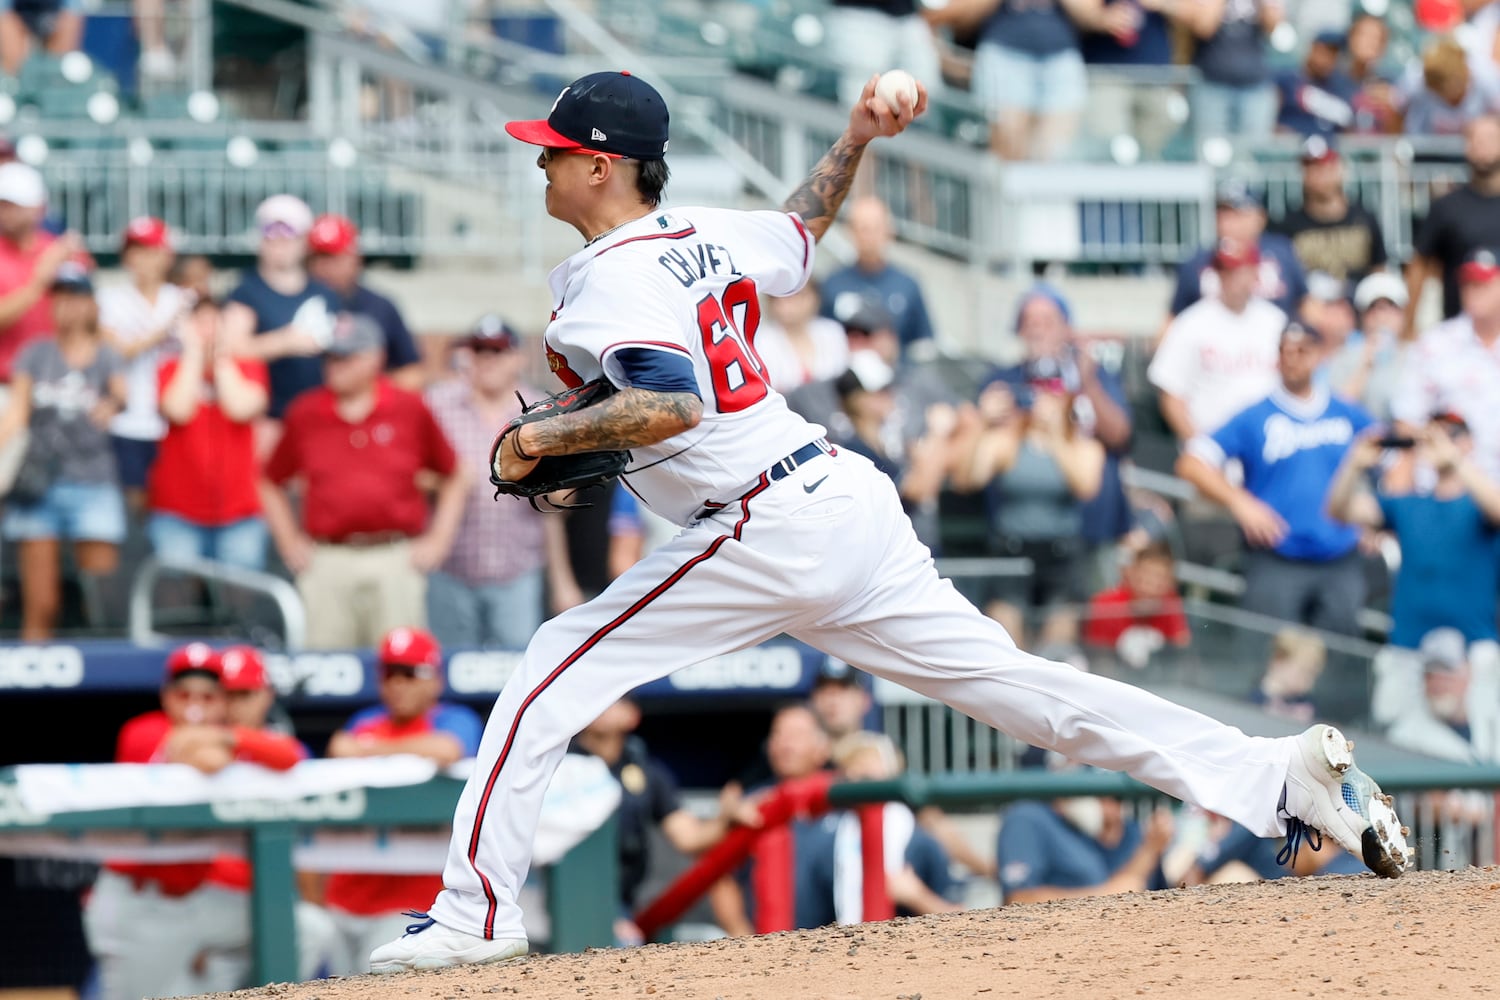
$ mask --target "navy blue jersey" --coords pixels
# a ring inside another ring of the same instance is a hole
[[[254,333],[258,335],[279,330],[288,326],[301,306],[313,297],[323,297],[330,311],[338,310],[337,296],[323,284],[310,280],[297,294],[285,295],[271,288],[257,271],[250,270],[229,296],[229,301],[241,303],[253,311],[256,318]],[[279,419],[292,399],[309,389],[321,385],[323,380],[322,362],[319,356],[282,357],[269,362],[270,392],[268,416]]]

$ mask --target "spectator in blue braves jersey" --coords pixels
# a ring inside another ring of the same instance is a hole
[[[1165,888],[1160,862],[1175,832],[1172,814],[1164,809],[1155,811],[1144,826],[1127,816],[1119,799],[1084,796],[1050,801],[1019,801],[1002,813],[997,855],[1000,886],[1005,904],[1039,902]],[[1048,755],[1048,768],[1072,766],[1052,753]]]
[[[1303,268],[1290,241],[1284,236],[1266,231],[1267,216],[1260,198],[1243,182],[1231,179],[1219,187],[1216,197],[1216,226],[1218,241],[1200,250],[1179,266],[1168,318],[1175,317],[1200,299],[1218,295],[1218,275],[1213,267],[1214,248],[1227,239],[1242,245],[1254,244],[1259,250],[1259,279],[1255,294],[1271,301],[1289,315],[1296,315],[1306,289]]]
[[[1427,633],[1442,626],[1459,630],[1466,643],[1497,640],[1496,609],[1500,591],[1493,554],[1500,529],[1500,488],[1472,460],[1473,445],[1467,424],[1456,414],[1440,413],[1431,420],[1373,494],[1364,486],[1367,474],[1380,463],[1384,451],[1373,438],[1362,438],[1347,454],[1326,501],[1332,516],[1350,524],[1394,532],[1403,556],[1395,577],[1391,605],[1393,625],[1388,641],[1395,646],[1415,651]],[[1436,476],[1430,489],[1415,488]]]
[[[1359,529],[1333,520],[1325,509],[1325,498],[1336,471],[1358,434],[1373,423],[1360,408],[1335,398],[1314,383],[1314,373],[1323,355],[1322,340],[1314,328],[1292,321],[1281,337],[1278,365],[1282,383],[1267,399],[1246,409],[1210,435],[1195,436],[1178,462],[1177,471],[1206,497],[1226,507],[1239,524],[1250,548],[1243,561],[1246,590],[1241,604],[1247,610],[1344,634],[1357,633],[1356,617],[1367,592],[1366,576],[1358,551]],[[1232,484],[1222,469],[1232,459],[1242,463],[1244,487]]]
[[[890,313],[904,355],[916,341],[931,341],[933,331],[920,287],[913,276],[889,263],[887,252],[894,235],[889,209],[879,198],[868,196],[852,201],[847,210],[848,225],[856,256],[854,263],[833,273],[822,285],[822,314],[846,324],[871,303],[877,304]]]

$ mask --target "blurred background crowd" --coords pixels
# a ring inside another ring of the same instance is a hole
[[[807,289],[762,303],[753,349],[793,407],[889,473],[943,573],[1026,647],[1060,662],[1160,688],[1250,728],[1335,720],[1424,759],[1500,762],[1500,61],[1500,5],[1488,0],[904,0],[485,3],[12,0],[0,18],[0,631],[26,645],[128,640],[162,650],[161,707],[127,720],[155,691],[91,712],[119,744],[77,741],[53,758],[186,763],[212,774],[235,759],[287,770],[305,758],[417,753],[445,766],[473,754],[486,704],[456,697],[445,673],[454,651],[518,651],[541,622],[597,594],[673,530],[617,487],[556,515],[491,498],[486,461],[493,434],[528,400],[556,388],[542,356],[546,268],[576,244],[543,218],[532,160],[505,145],[498,122],[541,112],[571,76],[636,56],[673,101],[673,203],[768,204],[827,145],[849,99],[873,73],[901,65],[928,83],[935,101],[923,128],[872,158]],[[776,784],[830,771],[846,778],[1074,766],[901,699],[849,665],[822,659],[796,698],[764,697],[749,711],[654,712],[649,699],[624,700],[581,733],[573,750],[601,758],[622,786],[618,941],[642,939],[630,916],[669,876],[756,812]],[[889,879],[900,912],[917,913],[1226,879],[1359,870],[1331,846],[1290,859],[1219,818],[1088,797],[1020,803],[982,816],[891,808],[885,836],[906,846]],[[4,890],[40,914],[57,961],[0,962],[0,989],[50,985],[110,998],[230,989],[246,981],[245,868],[225,862],[39,869],[15,861]],[[297,923],[306,976],[358,970],[365,954],[432,897],[436,874],[306,878]],[[838,814],[794,824],[796,925],[859,920],[858,823]],[[266,663],[302,651],[372,653],[381,705],[348,719],[307,714]],[[1493,801],[1454,793],[1429,798],[1449,864],[1493,857]],[[767,883],[747,870],[719,882],[693,914],[699,934],[753,932]],[[307,626],[294,637],[266,598],[277,582],[293,586]],[[4,764],[43,759],[9,743]]]

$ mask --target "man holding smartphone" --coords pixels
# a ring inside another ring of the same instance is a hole
[[[1280,340],[1278,364],[1281,384],[1265,399],[1240,412],[1212,434],[1199,434],[1189,441],[1176,470],[1206,498],[1226,507],[1240,526],[1249,547],[1242,561],[1246,587],[1241,603],[1246,610],[1342,634],[1358,634],[1357,616],[1368,590],[1359,547],[1359,529],[1330,519],[1323,503],[1328,486],[1351,444],[1373,421],[1358,407],[1333,397],[1312,378],[1325,353],[1317,330],[1293,320],[1286,325]],[[1233,458],[1243,467],[1244,486],[1235,486],[1221,470]]]
[[[1434,415],[1411,439],[1393,435],[1363,437],[1350,449],[1329,491],[1328,513],[1345,524],[1392,531],[1401,547],[1402,559],[1394,581],[1391,604],[1393,626],[1388,642],[1398,647],[1416,651],[1424,635],[1437,628],[1457,628],[1468,644],[1498,639],[1495,610],[1500,596],[1500,580],[1492,553],[1500,524],[1500,487],[1473,461],[1473,441],[1467,424],[1459,415],[1444,412]],[[1408,444],[1372,492],[1368,478],[1392,447],[1398,447]]]

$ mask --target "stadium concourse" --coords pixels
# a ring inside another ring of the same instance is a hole
[[[1488,992],[1500,970],[1500,925],[1491,919],[1500,873],[1490,868],[1410,875],[1395,885],[1357,876],[1204,887],[1121,897],[1077,900],[704,943],[651,946],[630,951],[592,950],[580,955],[536,956],[512,964],[276,986],[234,993],[236,1000],[357,1000],[390,996],[426,1000],[479,995],[602,998],[647,996],[667,1000],[763,1000],[771,996],[804,1000],[954,1000],[972,998],[1129,1000],[1141,996],[1258,1000],[1270,996],[1458,996]]]

